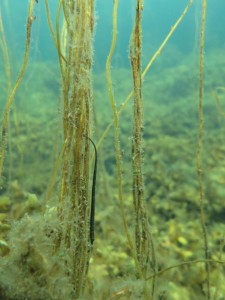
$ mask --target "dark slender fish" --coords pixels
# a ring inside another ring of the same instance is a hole
[[[94,242],[94,235],[95,217],[95,195],[96,185],[97,167],[97,149],[94,142],[93,142],[91,138],[87,137],[90,141],[92,144],[94,148],[95,154],[94,170],[93,174],[92,187],[91,207],[90,216],[90,242],[92,246]]]

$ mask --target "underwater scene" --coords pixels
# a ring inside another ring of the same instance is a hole
[[[60,300],[64,299],[105,300],[190,300],[225,300],[225,67],[225,4],[224,0],[57,0],[0,0],[0,300]]]

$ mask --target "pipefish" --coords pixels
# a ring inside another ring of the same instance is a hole
[[[95,196],[96,186],[97,168],[97,149],[95,144],[92,139],[87,136],[86,136],[92,144],[94,148],[95,156],[94,167],[92,183],[91,203],[90,216],[90,240],[91,246],[93,245],[94,241],[94,237],[95,219]]]

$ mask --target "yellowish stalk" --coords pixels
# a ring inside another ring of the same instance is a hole
[[[210,267],[208,261],[209,257],[208,236],[205,223],[204,202],[204,198],[202,180],[202,166],[201,162],[202,152],[203,128],[203,86],[204,64],[204,55],[205,29],[206,7],[206,0],[202,0],[202,17],[201,21],[200,44],[200,56],[199,79],[199,130],[198,134],[197,157],[197,173],[199,188],[199,197],[200,215],[200,219],[202,230],[204,246],[204,253],[206,262],[205,263],[205,267],[207,275],[206,279],[207,287],[207,299],[210,300]]]
[[[35,0],[31,0],[29,6],[26,29],[26,43],[24,57],[24,61],[21,70],[17,79],[14,87],[7,101],[4,112],[3,121],[1,132],[1,141],[0,162],[0,179],[2,175],[4,157],[5,153],[6,141],[6,131],[7,123],[10,107],[16,92],[24,75],[27,66],[29,55],[30,46],[31,30],[32,24],[34,20],[33,13],[33,11]]]
[[[114,0],[113,15],[113,33],[110,52],[107,58],[106,65],[106,75],[108,87],[109,96],[112,109],[114,118],[113,122],[115,131],[115,142],[116,154],[117,164],[118,186],[118,195],[120,208],[122,216],[123,223],[129,246],[132,252],[132,255],[135,261],[136,267],[141,276],[141,269],[137,258],[135,252],[132,240],[129,231],[126,219],[124,208],[123,196],[122,179],[122,174],[121,157],[119,137],[119,118],[114,98],[113,91],[111,76],[110,68],[111,66],[111,62],[113,55],[116,43],[117,31],[117,18],[118,0]]]
[[[178,268],[183,266],[188,265],[200,263],[210,263],[214,264],[225,265],[225,261],[220,260],[208,259],[198,259],[194,260],[182,262],[178,264],[171,266],[167,267],[148,277],[147,280],[149,280],[153,278],[155,276],[160,276],[164,273],[172,269]]]
[[[150,68],[157,58],[161,53],[164,48],[176,29],[184,18],[193,2],[193,0],[190,0],[188,4],[176,22],[171,28],[168,34],[158,49],[150,60],[142,74],[142,81]],[[97,148],[99,148],[103,141],[106,137],[110,129],[113,125],[114,124],[114,120],[112,120],[107,127],[101,137],[97,144]],[[131,91],[121,106],[119,111],[117,112],[119,117],[125,108],[133,95],[133,91]]]

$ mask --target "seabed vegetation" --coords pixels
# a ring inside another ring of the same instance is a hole
[[[95,20],[94,0],[59,0],[55,19],[52,18],[47,0],[45,0],[46,17],[58,57],[58,66],[44,62],[29,62],[30,44],[33,23],[37,21],[35,8],[39,1],[30,0],[27,16],[24,58],[20,65],[19,75],[15,78],[9,44],[5,29],[8,23],[4,23],[0,13],[0,45],[1,65],[0,86],[1,92],[0,107],[1,129],[0,164],[0,299],[8,300],[113,299],[147,299],[220,300],[225,299],[225,235],[225,187],[225,145],[224,141],[225,127],[224,87],[225,69],[221,67],[224,57],[223,51],[218,50],[204,56],[206,0],[202,0],[199,55],[183,56],[180,62],[172,65],[169,56],[164,57],[162,51],[169,46],[168,41],[188,13],[193,1],[190,0],[145,68],[142,64],[142,14],[144,7],[142,0],[136,0],[135,19],[129,45],[130,70],[126,68],[112,68],[112,61],[117,40],[117,21],[118,0],[114,0],[112,15],[112,40],[105,71],[93,73],[93,44]],[[4,0],[0,8],[7,10],[8,1]],[[151,68],[158,59],[158,68]]]

